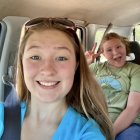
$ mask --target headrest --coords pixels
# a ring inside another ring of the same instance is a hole
[[[140,44],[136,41],[131,41],[129,46],[130,48],[130,53],[133,53],[135,57],[133,58],[135,59],[130,61],[132,62],[140,65]]]
[[[18,45],[21,29],[23,25],[29,19],[28,17],[24,17],[8,16],[3,19],[1,23],[4,23],[5,26],[0,26],[6,28],[6,31],[3,38],[0,38],[4,42],[1,45],[2,50],[0,60],[0,92],[0,101],[3,101],[4,99],[5,88],[4,87],[5,82],[4,84],[5,77],[7,81],[10,77],[11,78],[13,68],[16,55],[16,53],[18,49]],[[3,30],[2,28],[1,30]]]

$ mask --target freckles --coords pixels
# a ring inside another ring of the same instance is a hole
[[[65,77],[67,74],[68,70],[69,71],[68,67],[62,65],[62,67],[61,65],[58,69],[58,67],[56,68],[58,72],[59,69],[59,72],[61,75]],[[65,75],[65,76],[64,76],[64,75]]]
[[[28,75],[31,74],[32,75],[36,70],[36,66],[30,63],[26,62],[24,62],[23,65],[24,73],[27,73]]]

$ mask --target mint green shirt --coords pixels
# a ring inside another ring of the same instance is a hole
[[[116,119],[125,108],[126,106],[128,97],[130,92],[139,92],[140,94],[140,65],[135,64],[130,62],[128,62],[121,68],[113,68],[109,67],[107,62],[103,63],[94,63],[90,65],[91,72],[93,72],[96,76],[103,90],[108,104],[108,108],[110,116],[112,120],[113,123]],[[140,115],[136,118],[135,123],[140,123]]]

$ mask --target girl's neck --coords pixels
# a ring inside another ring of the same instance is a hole
[[[48,140],[52,139],[52,138],[60,124],[67,109],[67,106],[65,102],[63,101],[53,104],[54,103],[44,104],[37,103],[37,106],[36,103],[37,102],[31,101],[31,105],[30,103],[27,107],[27,112],[24,120],[22,125],[21,140],[28,140],[35,139],[33,140],[44,139]]]
[[[34,104],[34,101],[30,101],[32,102],[28,105],[27,110],[26,117],[29,117],[35,120],[39,121],[43,122],[41,121],[46,121],[47,123],[47,120],[50,124],[50,122],[55,123],[59,123],[62,118],[64,115],[67,109],[67,106],[65,100],[64,101],[52,103],[37,103],[35,102]]]
[[[113,65],[112,65],[108,62],[107,61],[107,66],[113,69],[120,69],[124,67],[127,63],[126,61],[123,66],[119,67],[117,67]]]

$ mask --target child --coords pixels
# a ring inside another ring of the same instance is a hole
[[[140,138],[140,117],[139,113],[140,107],[140,85],[139,87],[140,79],[140,66],[136,64],[129,62],[126,61],[126,56],[128,55],[129,51],[129,43],[127,39],[115,33],[108,33],[103,39],[101,45],[101,51],[95,55],[94,52],[96,46],[93,47],[92,51],[87,52],[85,53],[87,60],[88,64],[89,63],[93,62],[95,57],[100,55],[100,53],[103,53],[107,61],[103,63],[92,63],[90,66],[91,70],[96,76],[103,89],[108,104],[108,108],[111,119],[114,124],[114,133],[116,137],[114,138],[117,140],[139,140]]]

